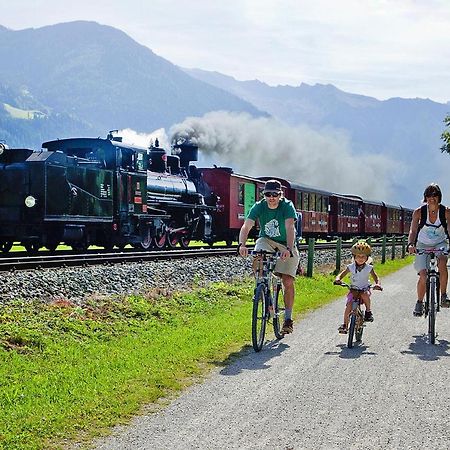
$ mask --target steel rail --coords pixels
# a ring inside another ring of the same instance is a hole
[[[59,252],[55,254],[50,254],[43,252],[35,256],[29,256],[24,252],[17,252],[0,259],[0,272],[19,270],[31,270],[45,268],[72,267],[79,267],[93,265],[107,265],[134,262],[141,262],[155,260],[162,260],[188,258],[237,255],[237,247],[206,247],[195,247],[188,249],[179,249],[142,251],[130,250],[113,252],[97,251],[90,251],[84,254],[74,254],[70,252]],[[314,247],[316,251],[325,250],[334,250],[336,247],[336,241],[331,242],[323,242],[315,243]],[[381,240],[372,240],[371,245],[375,247],[383,246]],[[308,251],[308,244],[299,244],[299,251]],[[342,242],[342,248],[350,248],[353,242]],[[399,245],[403,242],[398,239],[394,245]],[[392,245],[390,241],[385,247]]]

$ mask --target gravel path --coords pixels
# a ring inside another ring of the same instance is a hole
[[[426,320],[412,317],[416,277],[410,266],[383,280],[385,290],[372,296],[375,322],[366,327],[361,345],[351,349],[346,348],[346,337],[336,332],[344,308],[343,291],[341,299],[297,321],[294,333],[280,342],[268,343],[260,354],[247,349],[232,363],[213,372],[204,383],[192,387],[163,411],[135,418],[129,426],[116,428],[112,436],[95,443],[97,450],[120,449],[402,449],[449,449],[450,435],[448,420],[450,360],[450,310],[444,310],[438,315],[437,328],[440,333],[436,346],[428,345],[426,335]]]

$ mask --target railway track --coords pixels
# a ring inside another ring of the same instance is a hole
[[[75,267],[94,265],[107,265],[120,264],[130,262],[140,262],[158,260],[196,258],[236,255],[237,247],[201,247],[184,250],[173,249],[164,251],[137,251],[133,250],[113,252],[96,251],[92,251],[82,254],[75,254],[63,251],[55,254],[44,253],[34,256],[27,256],[26,252],[18,252],[12,253],[0,259],[0,272],[20,270],[32,270],[44,268]],[[336,242],[320,242],[315,244],[314,250],[334,250],[336,247]],[[371,242],[371,246],[378,247],[383,245],[381,240]],[[342,248],[350,248],[353,242],[350,241],[342,243]],[[308,251],[308,245],[306,244],[300,244],[300,251]],[[395,245],[401,245],[402,241],[398,238]]]

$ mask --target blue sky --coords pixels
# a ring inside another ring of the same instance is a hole
[[[177,65],[218,71],[241,80],[258,79],[272,85],[283,84],[298,85],[303,82],[310,84],[331,83],[344,90],[384,99],[392,97],[427,98],[441,102],[450,101],[450,2],[445,0],[209,0],[126,0],[79,0],[75,2],[63,0],[0,0],[0,24],[15,30],[77,20],[91,20],[121,29],[137,41]]]

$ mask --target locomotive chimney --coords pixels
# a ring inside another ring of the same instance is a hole
[[[198,146],[194,144],[187,142],[182,143],[173,145],[174,153],[180,157],[180,166],[188,169],[190,161],[198,161]]]

